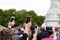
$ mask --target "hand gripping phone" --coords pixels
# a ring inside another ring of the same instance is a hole
[[[31,18],[30,17],[26,17],[26,24],[30,22]]]
[[[15,17],[11,17],[10,22],[15,21]]]

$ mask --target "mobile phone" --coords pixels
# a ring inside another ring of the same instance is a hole
[[[15,19],[15,17],[11,17],[10,22],[14,21]]]
[[[26,17],[26,24],[30,22],[30,17]]]
[[[52,30],[52,27],[46,27],[46,30]]]

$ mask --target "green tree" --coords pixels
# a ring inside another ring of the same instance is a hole
[[[45,18],[44,16],[39,16],[35,13],[36,12],[32,10],[28,11],[24,9],[19,11],[15,11],[17,10],[15,9],[4,10],[0,9],[0,24],[7,27],[7,25],[10,20],[11,16],[14,16],[15,18],[15,22],[16,22],[15,26],[19,25],[20,23],[24,23],[27,16],[30,16],[31,17],[31,21],[33,25],[34,24],[36,23],[40,26],[43,22]]]

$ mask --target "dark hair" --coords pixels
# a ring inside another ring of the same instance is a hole
[[[54,33],[51,31],[45,31],[48,32],[49,36]]]
[[[52,31],[42,31],[41,33],[37,35],[37,40],[39,40],[43,38],[49,37],[52,33]]]

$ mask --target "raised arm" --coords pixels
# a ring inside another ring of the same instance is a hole
[[[57,34],[55,30],[55,27],[52,28],[53,34],[53,36],[54,40],[56,40],[56,34]]]
[[[30,21],[29,23],[25,24],[25,28],[24,33],[29,34],[30,28],[32,24],[31,23]]]
[[[13,21],[8,23],[8,28],[12,28],[14,26],[15,22],[16,21]]]
[[[37,40],[38,29],[38,25],[36,29],[35,27],[35,33],[33,35],[33,39],[31,40]]]

